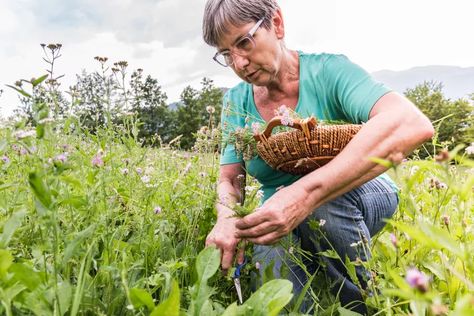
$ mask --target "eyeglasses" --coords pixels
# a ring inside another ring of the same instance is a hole
[[[241,56],[248,56],[255,47],[256,45],[255,41],[253,36],[265,19],[262,18],[251,28],[247,34],[240,39],[229,49],[224,50],[215,54],[213,58],[216,62],[225,67],[231,66],[234,62],[233,54]]]

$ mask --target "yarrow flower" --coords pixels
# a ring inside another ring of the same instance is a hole
[[[213,114],[215,112],[215,108],[212,106],[208,106],[207,105],[206,110],[209,114]]]
[[[20,130],[16,132],[15,132],[14,136],[18,139],[23,139],[28,137],[32,137],[36,136],[36,130],[30,130],[28,131]]]
[[[429,278],[427,275],[420,271],[416,268],[411,268],[407,270],[407,271],[405,279],[408,284],[413,288],[422,291],[420,292],[425,292],[428,290],[429,284]]]

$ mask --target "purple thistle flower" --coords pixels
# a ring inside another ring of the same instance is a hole
[[[406,276],[405,278],[407,282],[412,288],[420,290],[421,292],[425,292],[428,290],[429,284],[429,278],[427,275],[420,271],[416,268],[411,268],[407,270]]]
[[[10,162],[10,161],[9,157],[5,156],[4,156],[0,159],[2,159],[3,163],[5,163],[5,164]]]
[[[67,153],[63,153],[58,155],[53,159],[56,161],[63,163],[65,163],[67,159]]]
[[[154,209],[154,213],[156,214],[160,214],[162,212],[162,208],[160,206],[156,206]]]
[[[95,155],[92,159],[91,162],[94,167],[102,167],[104,164],[104,162],[101,155],[99,154]]]

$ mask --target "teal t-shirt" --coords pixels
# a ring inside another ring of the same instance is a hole
[[[353,123],[359,124],[367,121],[372,108],[380,97],[391,91],[388,87],[374,80],[367,72],[343,55],[325,54],[308,54],[299,52],[299,92],[298,101],[295,111],[298,116],[302,118],[313,116],[320,120],[341,120]],[[240,127],[251,126],[255,121],[261,124],[265,122],[257,110],[254,100],[252,86],[245,82],[241,83],[227,91],[224,97],[221,123],[223,128],[224,139],[229,131]],[[287,186],[298,180],[302,176],[296,176],[273,169],[258,156],[245,162],[246,172],[257,179],[260,183],[264,192],[264,200],[268,199],[280,186]],[[227,144],[222,151],[220,165],[243,162],[243,158],[237,154],[233,145]],[[385,173],[383,177],[395,188],[395,184]]]

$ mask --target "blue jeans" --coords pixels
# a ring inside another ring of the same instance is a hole
[[[339,295],[341,305],[363,314],[367,313],[360,289],[350,278],[343,263],[347,257],[354,262],[358,256],[363,262],[370,258],[370,246],[371,238],[385,226],[385,220],[393,216],[398,204],[398,195],[395,189],[383,179],[376,178],[359,187],[326,203],[313,211],[286,239],[298,243],[302,250],[310,254],[302,259],[307,271],[312,275],[320,268],[327,273],[333,285],[333,291]],[[281,267],[288,268],[288,279],[292,281],[295,297],[297,297],[308,280],[308,275],[302,268],[291,261],[288,249],[283,249],[282,242],[274,246],[254,245],[253,262],[260,262],[260,272],[263,276],[266,267],[273,262],[273,273],[276,278],[281,277],[280,271]],[[369,276],[368,271],[360,265],[355,269],[361,287],[365,289]],[[335,250],[341,259],[332,259],[318,254],[319,252],[331,249]],[[322,220],[326,222],[318,229],[310,229],[310,221],[320,222]],[[302,304],[302,312],[310,306]]]

